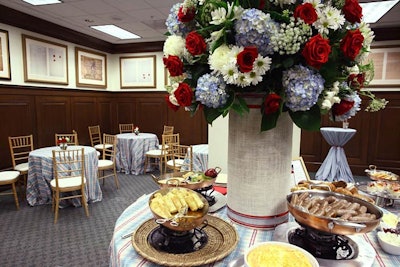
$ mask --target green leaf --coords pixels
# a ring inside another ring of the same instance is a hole
[[[208,124],[212,124],[212,122],[220,116],[223,112],[217,109],[209,108],[205,106],[203,107],[204,113],[204,115],[206,120]]]
[[[306,111],[299,111],[295,112],[289,111],[290,116],[295,124],[302,129],[310,131],[317,131],[320,129],[321,121],[321,114],[320,109],[318,105],[314,105],[310,110]]]
[[[261,124],[261,131],[266,131],[272,129],[276,127],[277,121],[280,115],[280,112],[277,111],[277,112],[267,115],[263,114]]]

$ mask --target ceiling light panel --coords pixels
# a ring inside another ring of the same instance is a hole
[[[44,5],[55,4],[59,4],[63,2],[60,0],[23,0],[23,1],[32,5],[38,6],[39,5]]]
[[[138,39],[142,37],[118,27],[114,25],[98,25],[96,26],[89,26],[92,28],[107,34],[118,38],[121,39]]]

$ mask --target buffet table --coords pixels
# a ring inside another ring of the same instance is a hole
[[[29,154],[29,169],[27,179],[27,183],[26,196],[28,203],[32,206],[46,204],[50,204],[52,199],[52,194],[50,186],[50,182],[53,178],[53,172],[52,151],[61,149],[57,146],[52,147],[47,147],[34,150]],[[78,149],[80,148],[84,148],[85,160],[85,176],[87,180],[86,187],[86,198],[89,203],[100,201],[102,200],[102,193],[99,182],[97,178],[98,158],[97,152],[95,148],[88,146],[69,146],[68,148]],[[72,205],[76,206],[80,206],[81,204],[79,199],[71,199]],[[61,206],[66,206],[66,201],[62,201]]]
[[[355,129],[332,127],[324,127],[320,129],[321,133],[325,139],[331,146],[327,156],[318,170],[315,176],[315,180],[332,181],[342,180],[344,181],[354,183],[353,175],[348,164],[347,160],[343,146],[355,135],[356,131]]]
[[[133,133],[125,133],[121,134],[116,134],[117,139],[116,164],[117,171],[135,175],[143,174],[144,172],[145,153],[150,150],[158,149],[159,141],[156,134],[148,133],[140,133],[137,135]],[[151,166],[150,165],[148,171],[151,171]]]
[[[116,222],[112,239],[110,243],[109,250],[110,261],[108,266],[160,266],[139,255],[132,245],[131,237],[125,238],[121,236],[128,235],[135,231],[146,222],[153,217],[148,206],[148,202],[150,195],[144,195],[128,207],[120,216]],[[238,234],[239,240],[237,245],[231,253],[221,260],[211,264],[203,265],[206,266],[219,266],[242,267],[241,261],[243,254],[247,248],[253,244],[274,239],[274,231],[252,229],[244,227],[230,221],[226,214],[226,206],[211,214],[211,215],[222,219],[232,225],[236,230]],[[357,258],[358,263],[356,265],[350,264],[348,260],[334,261],[334,265],[328,264],[324,264],[325,260],[320,261],[320,266],[400,266],[400,257],[388,254],[382,251],[378,243],[375,230],[367,234],[357,235],[352,236],[353,239],[361,240],[364,244],[360,249],[360,254]],[[186,258],[182,255],[182,261]]]

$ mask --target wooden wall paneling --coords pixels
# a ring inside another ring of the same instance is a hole
[[[71,97],[71,106],[72,130],[77,130],[78,136],[79,144],[84,145],[90,145],[90,139],[88,131],[88,126],[92,125],[95,120],[97,116],[96,108],[97,108],[96,98],[92,97],[84,97]]]
[[[35,99],[36,103],[37,121],[37,132],[39,140],[38,143],[38,147],[55,146],[55,139],[54,137],[55,133],[69,133],[73,130],[72,126],[71,111],[71,102],[69,97],[57,96],[42,96],[38,95]]]
[[[312,172],[316,172],[320,166],[321,162],[322,147],[322,143],[324,142],[322,135],[319,131],[309,131],[301,130],[301,143],[300,154],[303,158],[303,160],[307,163],[307,167],[308,171]]]
[[[185,111],[182,107],[178,111],[174,111],[168,108],[168,119],[174,127],[174,132],[180,133],[180,143],[187,145],[193,145],[197,144],[208,143],[208,126],[205,120],[201,111],[196,113],[194,117],[191,117],[190,112]]]
[[[114,129],[118,126],[113,126],[113,119],[111,118],[115,118],[115,113],[113,108],[114,104],[113,105],[114,99],[110,97],[98,97],[97,100],[97,109],[96,118],[94,118],[93,125],[100,125],[101,131],[103,135],[103,133],[114,134],[119,133]]]
[[[8,141],[8,136],[34,135],[34,145],[37,146],[36,134],[35,136],[36,117],[34,111],[34,98],[30,96],[14,95],[0,95],[0,112],[1,116],[0,137],[0,170],[11,168],[12,164]]]
[[[118,125],[121,123],[131,123],[136,124],[135,119],[136,118],[135,109],[136,101],[134,97],[125,97],[122,95],[118,95],[118,97],[116,101],[116,118],[114,128],[115,126],[114,131],[115,133],[119,133]]]
[[[152,98],[145,97],[141,97],[136,100],[135,112],[136,116],[135,121],[135,125],[139,127],[141,132],[148,132],[156,134],[161,142],[161,138],[163,130],[163,126],[167,121],[167,109],[164,98],[160,97],[150,97]]]
[[[384,169],[400,174],[400,97],[396,99],[390,99],[389,103],[385,109],[379,112],[371,113],[371,127],[368,129],[371,136],[371,140],[367,145],[369,149],[368,154],[368,164],[374,164],[378,166],[378,168]]]

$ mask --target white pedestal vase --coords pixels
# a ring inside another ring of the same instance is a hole
[[[260,108],[261,98],[245,99],[251,111],[241,116],[234,112],[230,112],[229,117],[228,175],[228,193],[227,197],[228,215],[232,220],[245,226],[266,229],[273,229],[278,225],[287,221],[289,213],[286,202],[286,195],[290,193],[290,189],[292,185],[291,177],[292,143],[293,123],[286,112],[280,116],[276,128],[264,132],[260,132],[261,117]]]

